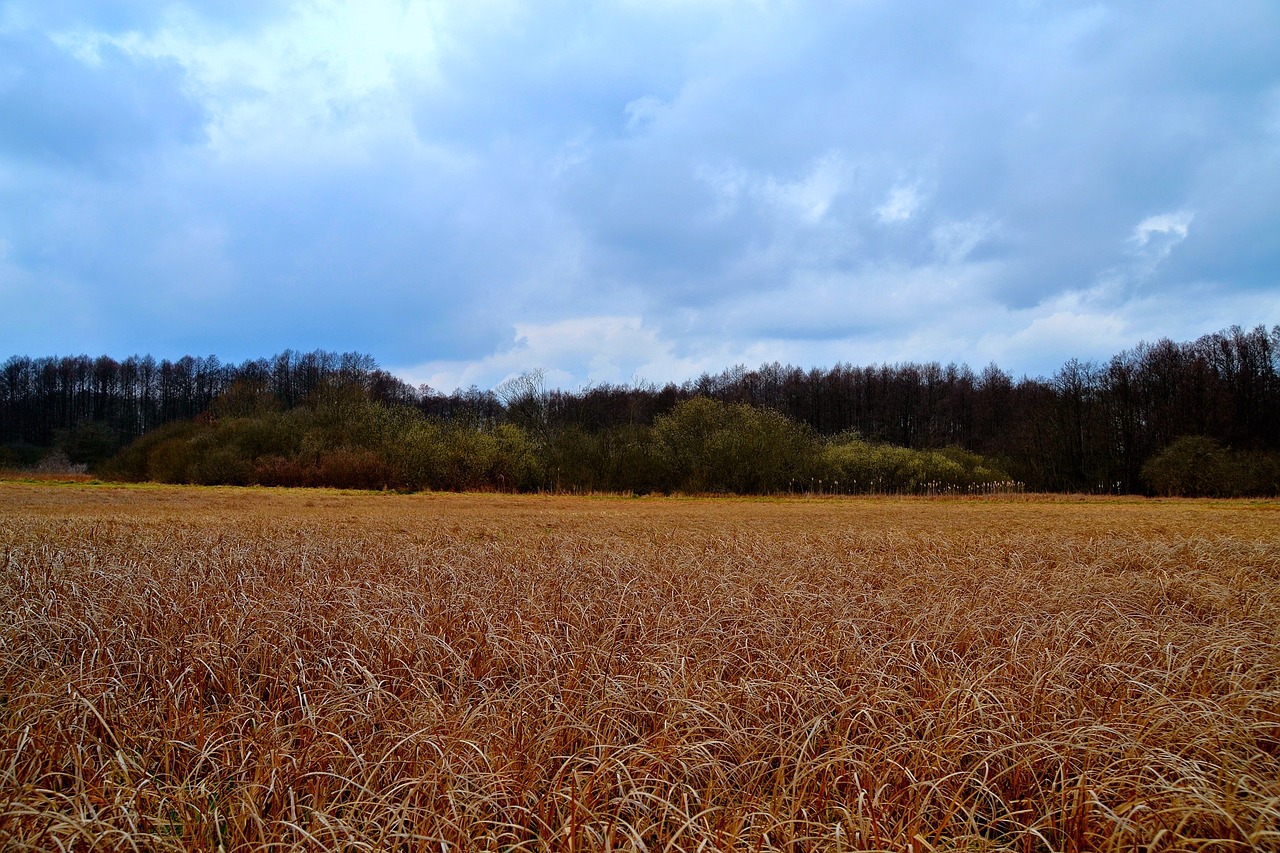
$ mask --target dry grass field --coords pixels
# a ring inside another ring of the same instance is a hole
[[[359,494],[0,483],[0,850],[352,850],[1280,850],[1280,503],[1057,500],[707,500]]]

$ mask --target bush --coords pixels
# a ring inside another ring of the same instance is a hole
[[[13,468],[22,469],[35,467],[48,452],[47,448],[21,443],[0,445],[0,469]]]
[[[196,436],[209,432],[211,427],[191,421],[174,421],[152,430],[131,443],[110,459],[101,464],[97,471],[105,478],[126,481],[187,482],[186,469],[191,456],[190,443]]]
[[[241,455],[236,447],[212,442],[198,442],[187,470],[187,476],[192,483],[203,485],[249,485],[252,481],[252,464],[250,460]]]
[[[325,453],[318,462],[311,485],[348,489],[378,490],[387,488],[394,480],[393,470],[378,454],[366,449],[343,449]]]
[[[804,426],[773,410],[754,408],[745,404],[726,405],[705,397],[697,397],[677,405],[672,411],[656,420],[653,429],[653,444],[664,473],[662,485],[668,490],[679,489],[688,492],[724,491],[738,493],[766,493],[786,490],[793,480],[807,478],[815,458],[815,440]]]
[[[542,482],[542,467],[534,446],[523,429],[511,424],[499,424],[493,431],[495,450],[493,465],[489,472],[490,482],[500,490],[530,491],[539,487]]]
[[[1142,468],[1142,477],[1154,494],[1170,497],[1225,497],[1251,495],[1275,495],[1280,489],[1280,457],[1273,453],[1257,452],[1233,452],[1212,438],[1201,436],[1181,436],[1147,461]]]
[[[64,453],[72,464],[94,467],[110,457],[119,449],[121,443],[120,438],[109,425],[99,422],[85,422],[60,433],[57,438],[56,447]]]
[[[1273,452],[1252,452],[1239,454],[1238,466],[1244,494],[1262,496],[1280,496],[1280,455]]]
[[[843,435],[828,441],[822,451],[821,468],[824,488],[847,493],[964,493],[994,489],[1005,490],[1016,487],[1009,476],[993,463],[978,455],[958,448],[948,448],[937,451],[920,451],[889,445],[869,443],[854,435]]]
[[[399,436],[387,444],[383,451],[384,458],[392,469],[397,483],[402,489],[417,490],[439,487],[442,480],[445,451],[444,429],[435,422],[420,419],[403,430]]]
[[[1145,463],[1141,471],[1143,478],[1157,495],[1170,497],[1221,496],[1232,494],[1237,485],[1228,451],[1215,440],[1204,436],[1184,436],[1177,439]]]
[[[252,468],[251,477],[253,483],[264,486],[299,487],[308,485],[312,478],[310,471],[296,460],[278,456],[266,456],[254,461]]]

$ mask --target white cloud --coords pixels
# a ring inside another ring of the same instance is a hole
[[[1153,278],[1162,264],[1179,244],[1187,239],[1195,214],[1188,209],[1151,216],[1143,219],[1134,227],[1127,241],[1129,247],[1128,258],[1100,272],[1091,292],[1097,297],[1110,299],[1114,305],[1133,297],[1136,289]]]
[[[96,41],[110,41],[133,55],[174,61],[186,70],[192,92],[210,113],[208,132],[211,146],[226,157],[247,154],[291,161],[315,156],[316,151],[366,150],[372,138],[387,134],[404,135],[413,133],[402,84],[411,79],[417,85],[438,84],[437,57],[438,6],[417,0],[368,0],[359,4],[322,0],[294,2],[289,14],[250,31],[224,31],[211,26],[209,21],[182,7],[173,7],[155,32],[111,36],[103,34],[69,34],[85,51]]]
[[[1224,293],[1213,284],[1205,283],[1171,291],[1152,292],[1122,300],[1103,288],[1065,292],[1039,305],[1015,311],[999,305],[978,306],[973,316],[978,324],[965,339],[953,340],[955,349],[973,365],[993,362],[1034,376],[1048,376],[1072,358],[1105,364],[1110,357],[1141,342],[1167,338],[1182,342],[1239,323],[1241,318],[1280,317],[1280,297],[1265,293]],[[953,330],[964,322],[939,324],[933,346],[947,338],[947,325]],[[1196,306],[1195,313],[1186,311],[1188,305]],[[926,336],[921,345],[931,345]]]
[[[434,361],[399,369],[397,373],[412,383],[425,383],[438,390],[447,391],[476,384],[482,387],[493,387],[505,380],[535,368],[545,369],[548,384],[569,387],[583,383],[626,382],[638,379],[685,377],[702,369],[706,361],[677,355],[674,341],[664,338],[638,316],[591,316],[569,318],[548,323],[520,323],[515,326],[513,339],[508,346],[481,359],[470,361]]]
[[[1179,243],[1186,239],[1195,213],[1183,210],[1151,216],[1141,221],[1134,229],[1129,239],[1140,249],[1152,249],[1162,257],[1167,255]]]
[[[699,165],[694,175],[712,190],[717,200],[716,215],[723,217],[738,211],[741,204],[748,201],[784,222],[811,226],[822,223],[838,199],[853,188],[856,169],[838,151],[830,151],[809,162],[801,177],[789,179],[773,173],[753,171],[734,164],[717,166]]]
[[[937,256],[945,262],[956,263],[964,260],[985,240],[999,232],[999,226],[986,217],[980,216],[965,220],[943,222],[932,229],[930,236]]]
[[[976,342],[975,350],[987,356],[985,360],[1005,364],[1041,363],[1041,371],[1050,370],[1074,357],[1085,359],[1109,356],[1135,343],[1130,326],[1125,316],[1093,310],[1083,306],[1071,304],[1074,300],[1066,299],[1060,303],[1013,315],[1010,331],[982,334]]]
[[[628,102],[624,108],[624,113],[628,130],[637,130],[659,120],[670,111],[670,107],[661,99],[652,95],[647,95]]]
[[[908,330],[934,318],[949,318],[982,296],[986,282],[998,271],[992,264],[931,264],[913,267],[901,264],[888,264],[847,272],[832,272],[820,269],[795,271],[787,285],[779,290],[740,295],[722,309],[732,338],[767,338],[845,339],[868,334],[876,335]]]
[[[694,176],[711,190],[716,200],[713,216],[723,219],[737,212],[741,198],[754,178],[742,167],[726,165],[715,167],[700,163],[694,170]]]
[[[112,43],[111,39],[103,34],[82,30],[52,34],[50,38],[51,42],[82,63],[92,68],[100,68],[102,64],[101,50],[104,46]]]
[[[891,189],[885,202],[875,210],[876,214],[882,223],[888,224],[901,223],[910,220],[920,207],[923,202],[918,185],[899,185]]]
[[[777,208],[789,211],[805,223],[816,224],[823,220],[837,198],[849,188],[853,177],[853,170],[838,152],[829,152],[813,162],[806,176],[796,181],[782,181],[773,176],[766,177],[759,185],[759,195]]]

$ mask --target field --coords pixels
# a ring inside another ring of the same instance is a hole
[[[0,849],[9,850],[935,850],[1280,850],[1280,503],[1049,499],[711,500],[424,495],[0,483]]]

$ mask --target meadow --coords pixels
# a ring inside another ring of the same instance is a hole
[[[0,498],[0,850],[967,850],[1280,850],[1280,502],[1052,498],[708,499],[350,493],[295,490],[4,483]]]

